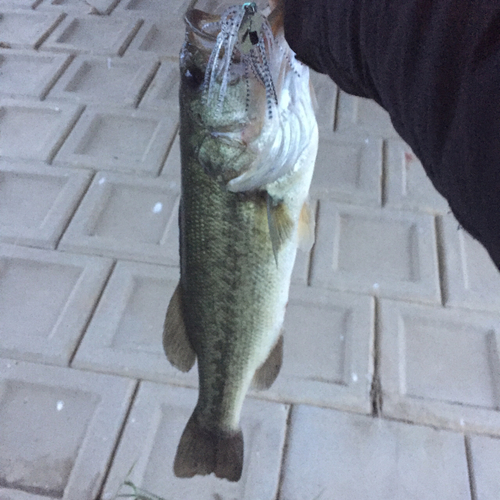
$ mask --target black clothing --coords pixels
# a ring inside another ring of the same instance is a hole
[[[486,247],[496,265],[500,270],[500,0],[285,0],[285,37],[298,58],[317,71],[328,74],[345,92],[373,99],[388,111],[396,130],[418,156],[435,187],[447,200],[459,223]]]

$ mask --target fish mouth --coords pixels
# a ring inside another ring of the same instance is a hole
[[[228,190],[235,192],[250,191],[261,188],[294,171],[296,162],[312,136],[314,117],[311,104],[308,69],[295,60],[294,55],[284,37],[282,12],[279,6],[267,16],[257,10],[254,3],[231,6],[219,16],[192,9],[185,14],[186,40],[181,55],[181,112],[203,137],[202,143],[197,149],[198,159],[211,176],[227,183]],[[226,167],[221,162],[222,158],[226,158]]]
[[[184,17],[187,30],[187,43],[197,50],[199,55],[203,57],[203,83],[200,87],[203,91],[206,104],[221,111],[229,86],[243,79],[247,88],[247,102],[253,93],[265,100],[268,118],[275,114],[278,103],[278,94],[275,84],[279,79],[283,48],[279,46],[275,36],[275,31],[280,24],[278,16],[271,17],[273,28],[269,23],[267,17],[260,12],[254,2],[248,2],[241,5],[236,5],[228,8],[219,16],[194,9],[189,10]],[[264,93],[263,97],[260,90],[248,82],[256,82]]]

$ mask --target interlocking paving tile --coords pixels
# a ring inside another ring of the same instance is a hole
[[[322,199],[332,199],[345,202],[371,206],[381,206],[382,148],[382,140],[376,138],[354,139],[350,136],[339,135],[329,131],[321,133],[313,178],[309,195]]]
[[[292,409],[290,435],[284,465],[284,477],[280,496],[283,500],[328,499],[357,500],[361,499],[380,500],[470,500],[466,455],[463,436],[459,434],[430,428],[307,406],[299,406]]]
[[[30,48],[37,48],[41,44],[64,17],[65,14],[53,13],[28,12],[25,10],[10,10],[2,9],[0,12],[0,46],[3,48],[15,49]]]
[[[173,118],[163,112],[130,111],[118,108],[108,108],[89,106],[85,110],[77,124],[63,145],[53,163],[59,165],[128,172],[135,172],[147,175],[158,175],[176,133],[178,117]]]
[[[132,377],[162,382],[170,382],[180,385],[197,386],[197,370],[194,366],[187,376],[169,364],[163,350],[162,343],[163,324],[168,304],[179,279],[179,269],[122,261],[117,263],[71,366],[79,368],[115,373]]]
[[[129,17],[111,16],[86,16],[68,16],[43,44],[42,48],[54,51],[61,51],[83,53],[91,53],[95,55],[122,55],[139,28],[142,21]]]
[[[172,116],[179,116],[179,84],[180,78],[178,62],[167,61],[163,61],[159,69],[147,90],[140,104],[141,109],[163,110],[168,112]]]
[[[153,54],[158,57],[163,58],[165,57],[178,59],[181,48],[184,42],[185,34],[185,29],[180,16],[178,20],[157,18],[153,20],[146,20],[127,50],[127,54]]]
[[[0,99],[0,156],[12,158],[33,159],[48,161],[52,159],[81,113],[81,109],[78,105],[69,104],[39,103],[31,101],[24,101],[4,99]]]
[[[90,173],[85,171],[55,169],[42,164],[11,163],[0,159],[0,242],[47,248],[54,248],[90,181]]]
[[[178,193],[171,190],[168,181],[161,179],[143,179],[135,177],[105,173],[99,173],[94,179],[62,239],[58,248],[64,250],[105,255],[126,259],[178,266]]]
[[[73,13],[89,14],[104,15],[108,15],[115,7],[118,4],[119,0],[45,0],[38,6],[37,10],[54,10]]]
[[[0,471],[0,498],[12,500],[38,499],[89,500],[96,498],[131,398],[135,382],[114,376],[102,375],[48,366],[5,360],[0,360]]]
[[[500,436],[500,315],[490,315],[455,309],[434,308],[401,302],[381,300],[380,319],[381,381],[383,393],[383,414],[406,420],[460,430],[465,429]]]
[[[477,500],[497,500],[500,490],[500,440],[484,436],[470,436],[469,443],[472,475],[476,493]]]
[[[440,302],[440,292],[437,260],[436,237],[433,217],[426,214],[390,211],[385,209],[371,209],[320,201],[319,214],[316,235],[316,241],[312,260],[311,285],[372,294],[384,297],[409,299],[427,302]]]
[[[385,194],[387,206],[394,209],[413,210],[422,210],[434,213],[445,213],[449,211],[448,201],[435,190],[422,165],[409,146],[401,140],[392,139],[387,141],[385,178],[386,184]]]
[[[244,464],[242,479],[238,482],[231,482],[210,476],[197,476],[188,480],[176,478],[172,470],[175,453],[181,434],[196,403],[197,392],[189,389],[177,388],[144,382],[140,387],[114,460],[102,496],[102,500],[112,500],[134,463],[129,479],[136,485],[167,499],[184,499],[207,498],[249,500],[262,499],[270,500],[276,498],[288,410],[285,405],[254,400],[249,398],[245,401],[241,423],[245,441]],[[130,489],[121,491],[131,493]]]
[[[292,285],[284,325],[284,357],[282,369],[270,390],[254,393],[260,397],[288,402],[298,402],[347,409],[353,411],[369,413],[371,409],[370,395],[373,367],[374,301],[371,297],[337,293],[303,286]]]
[[[25,248],[12,245],[0,244],[0,337],[0,356],[31,361],[38,361],[61,365],[67,364],[75,349],[110,271],[112,262],[108,259],[80,255],[66,254],[43,250]]]
[[[334,124],[335,107],[337,98],[338,88],[334,82],[326,75],[320,74],[312,70],[310,72],[310,76],[313,86],[316,100],[315,113],[319,128],[321,132],[326,132],[324,136],[328,137],[326,133],[332,133]]]
[[[376,103],[374,101],[351,95],[339,90],[336,118],[336,122],[335,131],[353,134],[353,136],[363,136],[370,135],[387,138],[391,137],[395,138],[399,137],[393,127],[388,113]]]
[[[7,49],[0,49],[0,97],[33,97],[39,99],[44,99],[52,86],[62,73],[69,63],[69,56],[65,55],[41,54],[28,51],[22,51]]]
[[[446,305],[496,312],[500,312],[500,274],[485,248],[465,231],[459,228],[458,224],[453,216],[442,217],[445,274]]]
[[[132,107],[136,107],[159,65],[156,61],[145,58],[91,57],[82,55],[75,58],[71,65],[49,94],[51,98],[58,98],[71,100],[88,104],[108,104]]]

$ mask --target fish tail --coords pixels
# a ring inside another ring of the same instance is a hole
[[[206,475],[213,472],[217,477],[227,479],[231,481],[237,481],[241,478],[243,463],[243,435],[241,430],[231,433],[214,431],[203,428],[199,424],[195,410],[189,420],[183,433],[178,446],[174,464],[174,472],[177,477],[192,477],[196,475]]]

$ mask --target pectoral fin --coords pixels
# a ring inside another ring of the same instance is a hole
[[[277,342],[264,363],[256,372],[252,381],[252,388],[259,390],[269,389],[277,377],[281,368],[283,356],[283,335],[281,334]]]
[[[184,372],[188,372],[194,364],[196,356],[188,337],[182,313],[182,302],[180,282],[176,288],[169,304],[164,324],[163,341],[164,350],[167,358],[173,366]]]
[[[273,253],[277,264],[278,264],[278,254],[281,247],[284,242],[291,237],[294,225],[287,208],[285,204],[281,202],[274,202],[271,196],[267,195],[267,211],[269,231],[271,240]]]
[[[315,239],[315,219],[313,211],[309,203],[306,201],[304,203],[300,213],[298,226],[299,248],[306,252],[310,251],[314,243]]]

